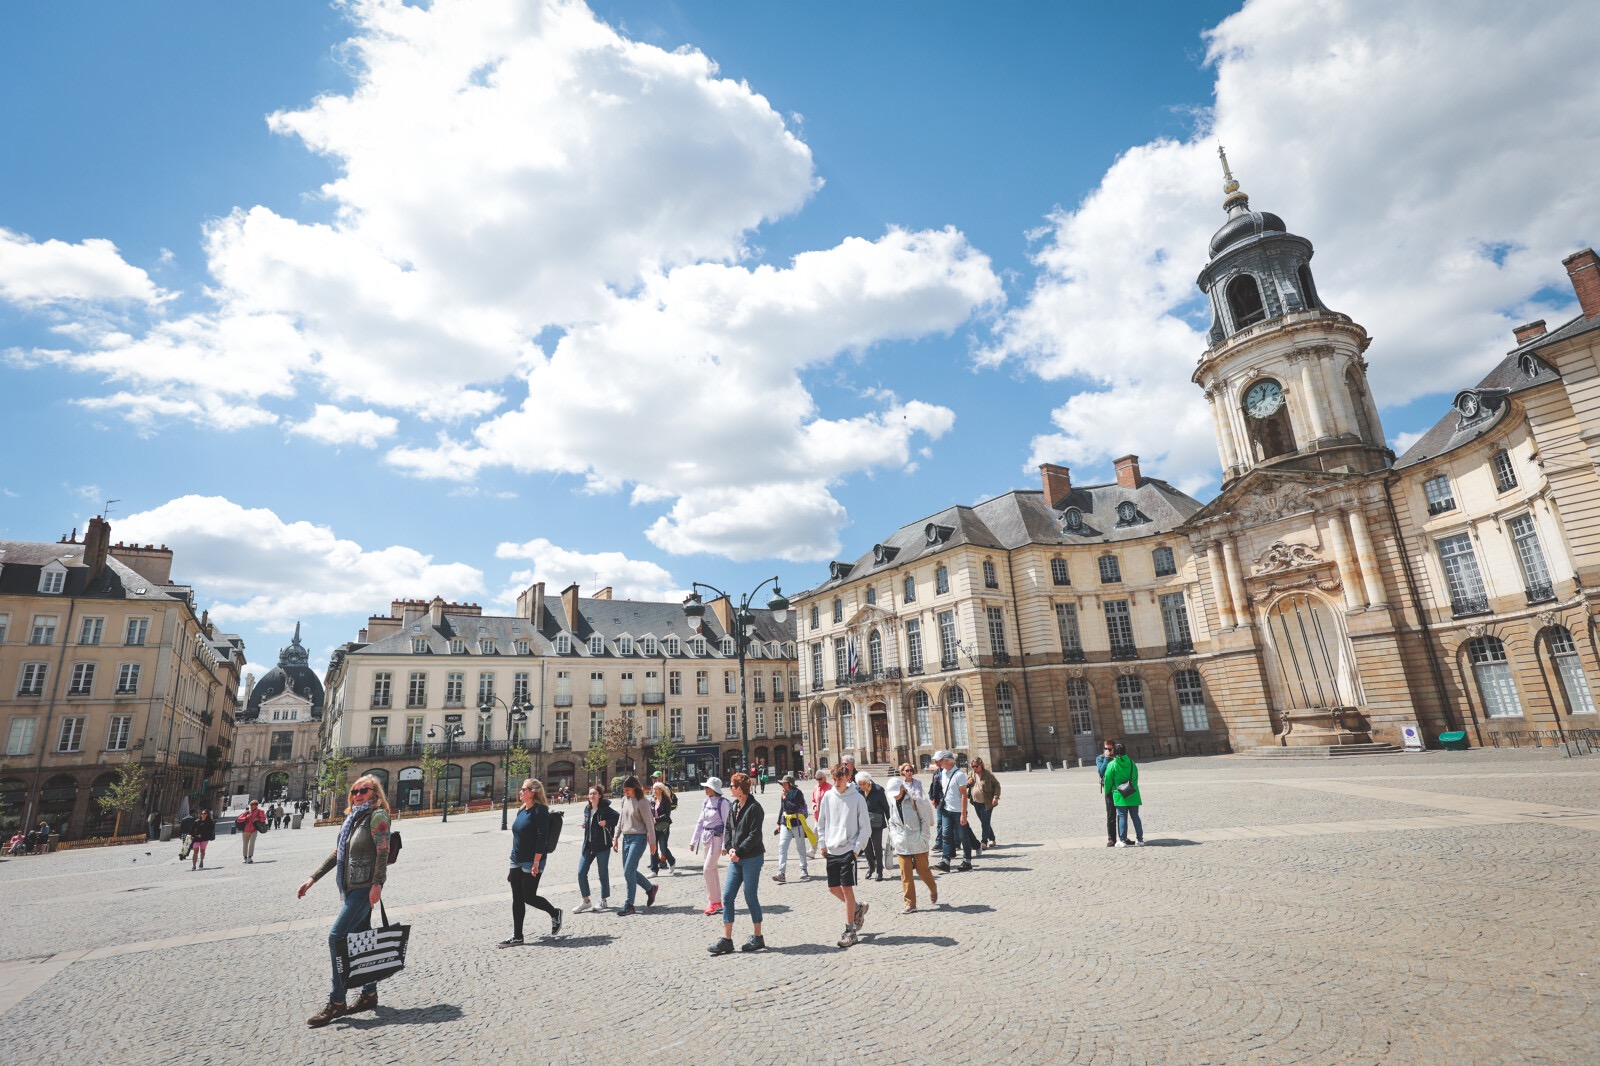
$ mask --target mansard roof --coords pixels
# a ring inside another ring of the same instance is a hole
[[[1459,392],[1450,412],[1443,417],[1396,460],[1395,469],[1405,470],[1440,458],[1475,442],[1500,425],[1508,415],[1511,405],[1504,400],[1516,393],[1561,380],[1555,369],[1536,354],[1552,335],[1546,334],[1512,350],[1473,388]],[[1556,333],[1566,332],[1575,323],[1568,323]],[[1468,413],[1475,405],[1476,414]]]
[[[108,556],[104,570],[91,580],[88,566],[83,562],[84,543],[71,541],[52,543],[0,540],[0,595],[32,595],[38,592],[40,571],[57,560],[66,568],[66,581],[60,598],[74,597],[155,602],[193,602],[189,585],[156,584],[112,556]]]

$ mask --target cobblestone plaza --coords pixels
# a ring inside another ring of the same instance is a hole
[[[673,844],[681,863],[652,910],[624,920],[609,913],[575,915],[576,805],[544,889],[568,914],[563,936],[500,952],[510,924],[499,813],[404,821],[405,850],[385,889],[392,919],[414,924],[409,970],[381,987],[379,1011],[309,1031],[303,1023],[327,995],[326,932],[336,909],[330,881],[296,902],[294,888],[334,844],[333,827],[268,833],[250,867],[240,863],[238,837],[219,838],[204,871],[191,873],[173,844],[77,851],[0,863],[7,913],[0,945],[0,990],[9,1062],[500,1061],[592,1062],[618,1057],[659,1063],[837,1061],[1152,1063],[1571,1063],[1600,1061],[1593,913],[1600,886],[1600,761],[1541,751],[1486,751],[1285,763],[1231,757],[1153,762],[1142,769],[1147,848],[1107,850],[1092,769],[1006,775],[995,830],[1001,842],[971,873],[942,876],[940,907],[902,916],[897,882],[867,883],[859,894],[872,908],[859,945],[844,952],[833,946],[843,923],[821,880],[762,885],[768,952],[712,959],[705,951],[718,932],[686,843],[697,797],[686,794]]]

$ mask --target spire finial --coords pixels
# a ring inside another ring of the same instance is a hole
[[[292,644],[298,645],[300,642],[300,622],[297,620],[296,626],[292,640]]]
[[[1248,195],[1240,191],[1240,184],[1231,172],[1224,147],[1219,144],[1218,152],[1225,178],[1224,187],[1225,198],[1223,205],[1224,209],[1231,212],[1235,207],[1248,207]]]

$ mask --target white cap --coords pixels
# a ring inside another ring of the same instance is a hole
[[[723,783],[717,776],[711,776],[704,781],[701,788],[712,790],[720,795],[723,791]]]

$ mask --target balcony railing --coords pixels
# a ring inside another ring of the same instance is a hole
[[[665,694],[661,691],[647,691],[642,694],[642,702],[646,705],[662,705],[665,701]]]
[[[1491,609],[1486,595],[1453,597],[1451,603],[1453,617],[1457,618],[1489,613]]]
[[[902,675],[900,668],[881,668],[877,670],[858,671],[853,677],[844,679],[843,684],[852,686],[879,683],[900,679]]]
[[[1086,661],[1084,651],[1080,648],[1063,649],[1062,656],[1063,663],[1081,663]]]
[[[573,745],[571,739],[565,740],[556,740],[553,745],[554,750],[571,750]]]
[[[589,706],[594,707],[601,707],[607,705],[607,696],[603,693],[591,693],[588,699]]]
[[[751,698],[753,702],[762,703],[766,703],[766,694],[762,691],[757,691],[752,694]]]
[[[704,732],[697,735],[697,742],[708,742],[712,740],[712,735],[708,732]]]
[[[813,680],[811,687],[811,692],[818,692],[823,690],[824,686],[823,682],[819,680]]]
[[[941,671],[955,671],[958,667],[958,658],[954,655],[941,656],[940,665]]]
[[[619,696],[619,703],[624,706],[633,706],[638,702],[638,698],[635,693],[625,692]]]
[[[991,658],[992,665],[997,666],[1005,666],[1010,665],[1012,659],[1008,651],[993,651]]]
[[[518,748],[536,751],[540,749],[540,741],[464,740],[448,745],[442,742],[409,744],[375,745],[342,748],[342,753],[357,761],[373,759],[408,757],[418,757],[424,753],[430,752],[441,757],[454,757],[482,754],[500,754],[512,748]]]
[[[370,706],[371,709],[389,709],[391,705],[390,697],[382,697],[374,696],[371,701]]]
[[[922,676],[925,672],[925,665],[920,661],[914,661],[907,667],[906,672],[907,676]]]
[[[553,696],[553,706],[558,707],[571,707],[574,699],[570,693],[558,693]]]
[[[1110,652],[1110,657],[1114,660],[1138,659],[1138,653],[1136,645],[1128,644],[1112,644]]]
[[[1167,655],[1171,656],[1192,654],[1194,650],[1194,646],[1192,640],[1167,641]]]
[[[1551,601],[1557,598],[1552,584],[1548,582],[1531,584],[1525,590],[1527,603],[1531,605]]]

